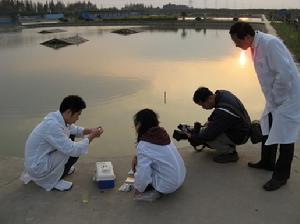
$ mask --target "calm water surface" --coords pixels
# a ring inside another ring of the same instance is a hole
[[[122,36],[110,32],[117,27],[71,27],[66,28],[67,32],[54,34],[38,34],[42,29],[28,29],[13,33],[0,33],[0,102],[1,144],[0,155],[17,156],[23,156],[24,144],[30,132],[48,112],[57,110],[63,97],[69,94],[77,94],[83,97],[87,103],[87,107],[82,114],[77,124],[86,127],[93,127],[101,125],[105,131],[101,138],[96,140],[91,144],[89,156],[123,156],[133,154],[135,138],[132,117],[138,110],[147,107],[159,112],[161,125],[165,127],[170,135],[179,122],[192,123],[197,120],[204,123],[209,113],[193,103],[192,97],[196,88],[203,85],[213,89],[227,89],[238,95],[248,109],[252,118],[259,118],[264,102],[248,51],[246,54],[246,62],[242,66],[239,61],[240,50],[235,48],[228,34],[228,30],[196,30],[190,29],[150,30],[139,28],[142,32],[128,36]],[[67,37],[77,34],[89,40],[89,41],[78,46],[70,46],[56,50],[39,44],[54,37]],[[188,145],[187,142],[176,143],[179,147]],[[164,94],[165,90],[167,94],[166,104],[164,100]]]

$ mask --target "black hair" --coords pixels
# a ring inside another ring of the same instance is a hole
[[[81,110],[87,107],[83,99],[80,97],[76,95],[68,95],[70,96],[65,97],[61,103],[59,109],[61,113],[65,112],[66,110],[70,109],[72,113],[73,114],[80,111]]]
[[[153,110],[146,108],[139,111],[135,114],[133,118],[135,127],[139,124],[140,125],[137,130],[137,134],[138,134],[137,138],[137,142],[139,142],[141,137],[151,128],[153,127],[157,127],[159,125],[158,114],[153,111]]]
[[[230,29],[230,35],[236,35],[238,39],[244,39],[247,35],[251,35],[249,36],[253,37],[255,36],[255,32],[251,25],[249,23],[245,22],[238,22],[234,24],[233,24]]]
[[[211,91],[206,87],[199,87],[195,92],[193,97],[193,101],[197,104],[201,102],[203,102],[207,100],[210,95],[213,95],[212,91]]]

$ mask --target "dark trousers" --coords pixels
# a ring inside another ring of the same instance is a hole
[[[66,164],[65,163],[64,172],[61,178],[61,179],[65,177],[68,173],[71,167],[76,163],[79,158],[80,157],[69,157],[69,158]]]
[[[293,159],[294,153],[294,143],[288,144],[280,144],[279,151],[279,156],[276,162],[276,158],[278,144],[269,145],[265,145],[266,139],[267,141],[268,136],[263,136],[263,139],[261,149],[261,162],[266,166],[270,167],[274,167],[274,171],[272,177],[273,179],[280,180],[287,180],[290,176],[291,168],[291,164]],[[269,129],[271,129],[272,125],[272,114],[270,113],[268,114],[269,122]]]
[[[67,162],[64,167],[64,171],[62,176],[61,179],[65,177],[68,173],[71,167],[76,163],[79,158],[80,157],[69,157],[68,161]],[[75,141],[75,137],[74,135],[70,135],[70,139],[73,141]]]

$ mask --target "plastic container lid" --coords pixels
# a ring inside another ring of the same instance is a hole
[[[114,180],[116,177],[114,173],[112,163],[110,162],[96,162],[96,169],[95,180],[97,181]]]

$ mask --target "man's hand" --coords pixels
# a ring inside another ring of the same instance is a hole
[[[186,136],[187,134],[188,139],[192,138],[192,134],[190,132],[186,132],[182,131]]]
[[[195,137],[197,136],[190,136],[192,137],[188,138],[189,143],[194,147],[196,147],[200,145],[203,145],[204,143],[204,141],[200,138]]]
[[[83,134],[86,135],[90,134],[94,129],[102,129],[103,130],[101,126],[94,128],[86,128],[83,130]]]
[[[89,129],[89,133],[88,138],[90,142],[95,138],[96,138],[100,137],[103,132],[104,131],[102,127],[97,127],[99,128],[93,128]]]

